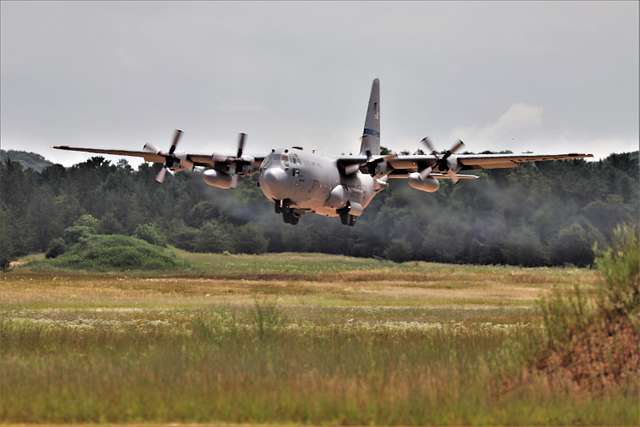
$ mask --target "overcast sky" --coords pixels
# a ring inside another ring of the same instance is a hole
[[[639,2],[441,3],[372,3],[250,2],[238,3],[104,2],[1,2],[1,148],[34,151],[67,165],[86,159],[87,155],[50,150],[54,144],[140,149],[147,140],[162,148],[168,147],[174,127],[185,131],[179,151],[202,153],[235,151],[237,132],[249,133],[247,152],[262,153],[274,147],[301,145],[330,154],[357,152],[372,78],[381,78],[382,146],[415,150],[421,137],[428,135],[444,149],[462,137],[470,151],[501,150],[548,152],[591,152],[598,155],[639,149]]]

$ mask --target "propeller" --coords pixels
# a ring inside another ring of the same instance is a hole
[[[448,150],[443,153],[441,157],[429,137],[422,138],[421,142],[436,159],[435,164],[439,170],[446,171],[447,174],[454,183],[458,182],[459,178],[455,171],[450,166],[448,161],[449,157],[456,153],[464,146],[464,142],[460,139]],[[425,177],[432,172],[430,167],[421,172],[421,174],[428,170],[429,170],[428,174],[423,177]]]
[[[167,154],[164,153],[151,144],[150,143],[146,143],[143,148],[145,151],[159,155],[164,156],[165,160],[162,169],[158,173],[155,178],[156,182],[162,184],[166,176],[167,172],[173,173],[172,170],[176,162],[180,165],[180,160],[174,154],[174,153],[179,142],[182,134],[182,130],[176,129],[174,135],[169,151]]]
[[[243,153],[246,139],[246,133],[239,133],[238,145],[237,154],[236,158],[241,158]]]

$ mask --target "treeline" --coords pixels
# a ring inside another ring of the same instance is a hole
[[[375,199],[355,227],[345,227],[336,220],[307,214],[296,227],[285,224],[256,186],[256,180],[244,180],[236,190],[226,191],[207,187],[196,173],[179,173],[161,185],[153,182],[158,166],[141,165],[136,171],[123,160],[115,164],[99,156],[69,168],[54,165],[37,172],[9,159],[0,163],[0,262],[33,252],[43,252],[85,213],[97,218],[97,231],[102,234],[139,234],[142,226],[153,229],[168,243],[190,251],[254,253],[292,251],[319,252],[367,257],[376,256],[398,261],[419,260],[460,263],[536,265],[590,265],[593,260],[593,244],[607,245],[616,224],[625,222],[638,223],[640,200],[638,152],[612,155],[600,162],[573,161],[540,163],[515,169],[482,172],[480,180],[456,184],[444,183],[438,193],[428,194],[411,189],[402,181],[391,181],[391,187]]]

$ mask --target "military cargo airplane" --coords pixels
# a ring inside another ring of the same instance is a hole
[[[142,151],[136,151],[58,146],[52,147],[57,149],[123,156],[141,157],[146,161],[164,165],[155,178],[158,183],[163,183],[167,174],[204,167],[203,180],[210,186],[223,189],[231,189],[237,186],[238,178],[259,173],[258,185],[266,198],[274,204],[276,213],[281,214],[285,223],[296,225],[303,214],[311,213],[340,218],[343,224],[352,226],[377,194],[387,188],[389,179],[406,179],[412,188],[425,192],[437,192],[440,186],[440,180],[462,181],[478,179],[477,175],[465,174],[460,171],[484,169],[513,168],[522,163],[555,160],[581,159],[593,155],[576,153],[543,155],[539,154],[455,154],[465,145],[460,139],[448,150],[439,153],[427,136],[420,141],[429,154],[412,154],[381,153],[380,142],[380,84],[378,79],[373,79],[359,154],[336,157],[325,157],[297,146],[284,149],[273,149],[265,156],[249,156],[244,154],[246,134],[240,132],[236,155],[177,153],[176,148],[182,134],[182,130],[176,130],[168,152],[162,151],[150,144],[145,144]]]

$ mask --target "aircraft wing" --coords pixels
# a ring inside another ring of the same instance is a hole
[[[117,150],[107,149],[85,148],[83,147],[57,146],[52,147],[55,149],[71,151],[87,152],[91,153],[112,155],[123,156],[140,157],[145,159],[145,161],[157,163],[164,163],[165,157],[154,153],[143,151]]]
[[[572,160],[593,157],[593,154],[573,153],[566,154],[467,154],[455,155],[461,170],[484,169],[496,169],[513,168],[523,163],[532,162],[556,160]],[[400,155],[395,158],[390,160],[389,163],[394,170],[413,171],[435,165],[437,158],[432,155]]]
[[[92,153],[109,155],[139,157],[146,161],[154,163],[165,163],[166,159],[165,155],[146,151],[136,151],[112,149],[103,149],[65,146],[53,146],[54,149]],[[177,158],[191,162],[194,166],[213,167],[217,164],[226,164],[243,159],[232,156],[217,154],[204,154],[182,153],[176,153]],[[257,158],[252,158],[253,162],[259,165],[263,158],[262,156]]]

